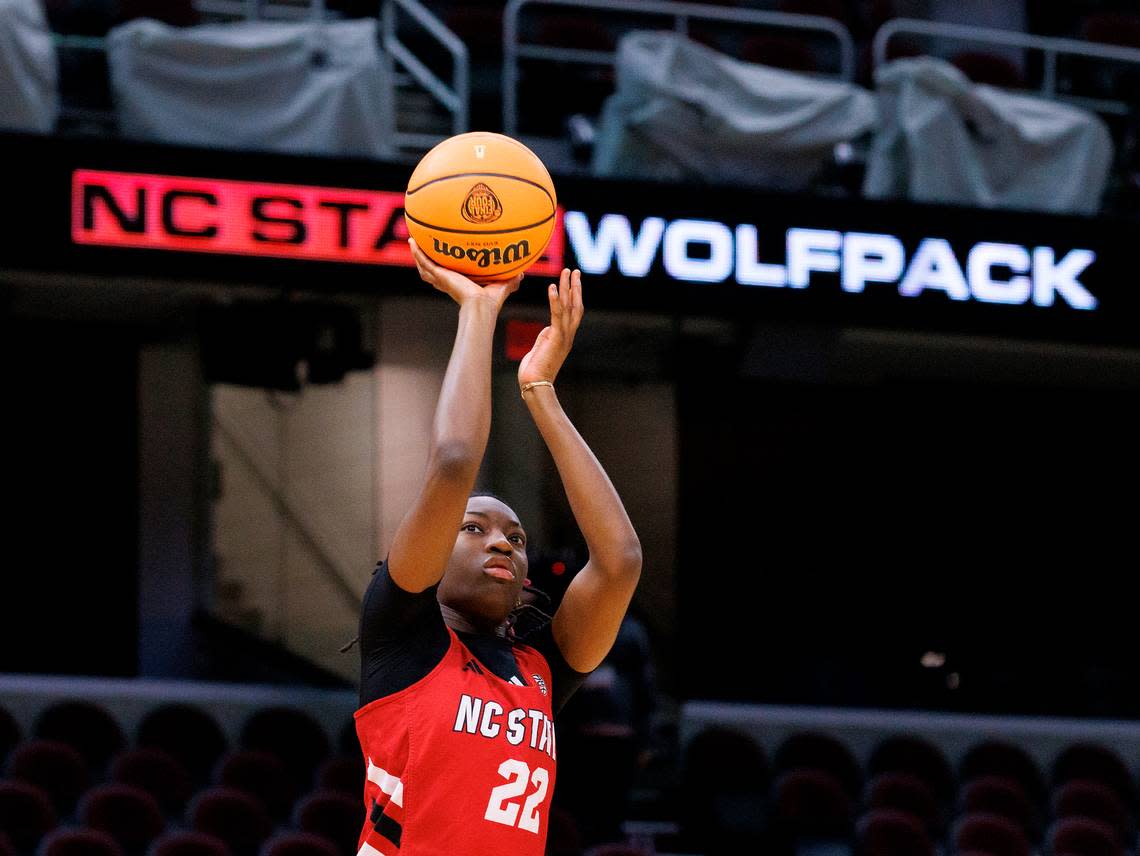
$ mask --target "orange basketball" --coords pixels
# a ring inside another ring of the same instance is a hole
[[[411,175],[405,197],[405,217],[409,233],[424,252],[438,264],[461,273],[480,283],[509,279],[537,261],[550,240],[555,225],[556,197],[552,179],[540,159],[528,147],[509,137],[491,132],[473,132],[450,137],[425,154]]]

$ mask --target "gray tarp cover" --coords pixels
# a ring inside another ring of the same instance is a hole
[[[176,28],[148,19],[137,19],[111,30],[108,40],[108,57],[119,123],[124,134],[132,138],[199,145],[371,157],[391,156],[394,119],[391,91],[378,47],[375,18],[328,23],[274,23],[261,21]]]
[[[1099,207],[1113,158],[1112,140],[1102,120],[1088,111],[1058,102],[972,83],[956,68],[942,60],[924,57],[896,61],[878,70],[876,80],[882,120],[869,156],[863,191],[869,197],[902,197],[917,201],[957,203],[975,206],[1018,208],[1057,212],[1095,213]]]
[[[738,61],[672,32],[635,32],[623,37],[618,48],[616,93],[607,100],[599,126],[593,165],[595,175],[686,180],[728,181],[788,189],[805,187],[831,155],[836,144],[854,139],[871,129],[877,116],[873,96],[858,86]]]
[[[38,0],[0,0],[0,129],[48,133],[54,130],[58,113],[57,66],[55,49],[42,5]]]

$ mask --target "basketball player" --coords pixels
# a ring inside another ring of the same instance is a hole
[[[583,315],[580,273],[563,270],[559,283],[548,286],[550,321],[519,366],[518,379],[523,400],[550,451],[589,552],[589,560],[572,581],[552,621],[522,644],[509,632],[508,617],[519,601],[527,577],[526,532],[514,511],[497,497],[471,494],[488,439],[491,415],[491,345],[499,311],[522,277],[481,287],[461,275],[436,265],[410,241],[421,278],[459,303],[458,329],[434,417],[426,475],[419,494],[396,531],[387,559],[380,564],[364,598],[361,625],[362,683],[356,727],[367,765],[365,800],[368,814],[359,842],[361,856],[543,856],[558,753],[553,720],[562,704],[610,650],[638,580],[641,566],[640,543],[609,478],[561,408],[554,385]]]

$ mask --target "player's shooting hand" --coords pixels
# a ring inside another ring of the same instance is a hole
[[[509,280],[494,282],[481,286],[462,274],[439,265],[427,256],[417,245],[413,239],[409,238],[411,252],[421,279],[436,289],[448,295],[461,306],[470,301],[490,301],[497,311],[502,306],[508,296],[517,290],[524,275],[519,274]]]

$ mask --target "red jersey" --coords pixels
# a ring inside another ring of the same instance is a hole
[[[366,821],[358,843],[362,856],[544,856],[550,800],[555,785],[556,749],[552,710],[550,665],[540,652],[523,644],[514,647],[515,658],[529,685],[521,685],[499,678],[480,662],[449,627],[450,644],[442,660],[431,672],[404,690],[376,699],[355,712],[355,723],[367,770],[365,789]]]

